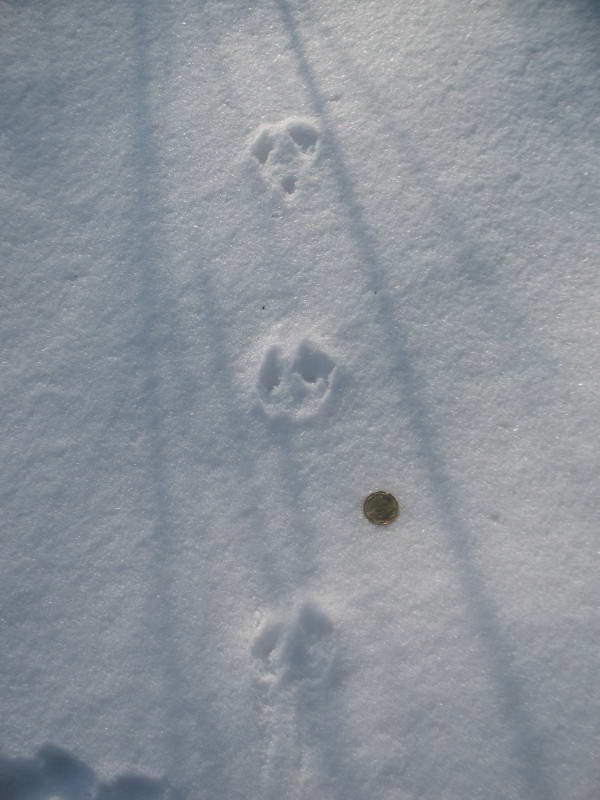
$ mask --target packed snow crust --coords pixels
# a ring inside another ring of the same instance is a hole
[[[600,795],[599,545],[600,405],[599,271],[600,147],[600,3],[590,0],[4,0],[0,1],[0,250],[3,264],[1,417],[2,477],[0,800],[592,800]],[[362,499],[377,487],[394,491],[403,510],[390,528],[376,529],[361,516]]]

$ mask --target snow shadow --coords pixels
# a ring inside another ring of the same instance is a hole
[[[456,278],[472,285],[484,296],[486,291],[495,308],[500,304],[505,315],[508,344],[514,344],[517,353],[516,342],[520,339],[527,341],[528,349],[549,371],[557,367],[557,361],[548,350],[544,350],[538,331],[529,326],[523,312],[515,308],[507,294],[502,278],[501,270],[505,257],[501,259],[485,252],[485,244],[467,232],[465,221],[469,214],[468,209],[461,210],[454,197],[450,203],[447,199],[448,191],[428,167],[427,157],[423,156],[414,138],[406,130],[398,131],[398,122],[388,111],[388,104],[381,98],[379,89],[355,60],[344,52],[342,46],[331,45],[335,57],[352,76],[354,83],[361,88],[365,99],[373,111],[373,117],[384,121],[386,138],[394,137],[400,154],[418,174],[418,178],[407,178],[408,182],[418,182],[418,187],[426,189],[428,202],[440,226],[436,227],[453,246]],[[600,0],[573,0],[572,4],[559,3],[563,7],[571,5],[581,13],[582,21],[589,19],[597,30],[600,45]],[[523,3],[517,1],[513,6],[519,15],[523,15]],[[543,16],[545,10],[535,3],[535,14]],[[600,80],[600,46],[598,51],[597,72]],[[529,15],[534,15],[533,4]],[[519,336],[515,336],[516,331],[523,331]],[[323,30],[317,21],[318,30]]]
[[[165,254],[160,238],[162,220],[160,174],[161,164],[157,143],[152,132],[153,118],[150,95],[151,74],[148,57],[150,31],[149,21],[150,5],[144,0],[130,2],[134,58],[132,81],[132,154],[137,182],[132,213],[132,233],[137,249],[135,254],[139,285],[138,300],[140,315],[138,358],[145,371],[145,384],[143,398],[143,421],[147,443],[147,471],[151,502],[152,535],[150,547],[154,577],[150,584],[159,600],[149,600],[147,624],[155,639],[162,644],[155,656],[158,660],[164,691],[165,734],[171,762],[177,763],[178,747],[175,733],[179,724],[179,709],[185,685],[173,632],[176,626],[176,617],[173,605],[173,570],[172,541],[176,532],[168,485],[165,432],[163,422],[165,414],[160,393],[161,381],[160,359],[167,353],[177,371],[178,364],[177,349],[174,343],[176,312],[161,273]],[[159,316],[171,323],[159,327]]]
[[[44,745],[32,759],[0,757],[0,797],[4,800],[48,800],[55,797],[65,800],[85,800],[93,798],[96,786],[96,778],[94,772],[83,762],[76,758],[67,751],[52,745]]]
[[[526,358],[530,374],[534,371],[543,380],[555,374],[560,367],[558,358],[544,348],[537,331],[527,323],[527,318],[523,311],[516,308],[507,293],[501,273],[505,257],[485,253],[485,245],[468,233],[464,220],[455,204],[442,200],[448,193],[428,168],[427,160],[405,131],[398,131],[398,122],[387,112],[387,104],[380,98],[378,89],[356,62],[338,47],[333,50],[335,57],[353,77],[353,82],[362,89],[366,103],[373,109],[373,117],[385,121],[385,131],[387,138],[394,137],[402,158],[407,160],[418,174],[418,178],[407,177],[407,183],[418,183],[418,189],[427,193],[427,201],[432,212],[435,216],[436,228],[452,246],[452,264],[454,283],[453,295],[466,285],[474,287],[482,305],[487,303],[493,306],[495,319],[499,322],[505,335],[502,343],[513,350],[512,363],[520,363]],[[375,280],[372,289],[382,289]]]
[[[144,774],[126,773],[107,783],[102,783],[91,767],[66,750],[47,743],[31,758],[10,758],[0,755],[0,800],[184,800],[181,794],[165,781]]]
[[[109,783],[100,786],[95,800],[183,800],[183,798],[164,782],[143,775],[133,774],[126,774],[118,777]]]
[[[218,764],[225,750],[219,722],[201,700],[206,687],[191,686],[183,664],[183,656],[178,641],[178,614],[176,608],[176,552],[180,534],[170,486],[167,416],[180,413],[184,417],[190,397],[194,397],[197,388],[192,376],[187,375],[181,353],[185,352],[169,268],[170,256],[166,244],[163,173],[164,162],[157,135],[151,90],[156,68],[163,77],[171,71],[173,9],[165,10],[148,0],[129,0],[134,58],[131,77],[132,158],[135,166],[136,179],[130,236],[135,245],[134,257],[139,286],[137,301],[139,312],[138,361],[145,372],[143,399],[143,427],[147,443],[146,452],[147,477],[150,496],[149,513],[151,529],[148,546],[148,600],[144,639],[149,642],[147,655],[156,665],[162,685],[162,707],[165,750],[172,768],[179,768],[190,747],[189,736],[192,731],[199,757]],[[144,778],[122,776],[118,781],[103,788],[98,800],[142,799],[149,790]],[[152,17],[159,7],[162,45],[156,62],[150,59],[150,49],[157,36]],[[163,388],[168,383],[177,397],[166,399]]]
[[[342,149],[332,128],[324,97],[315,74],[307,58],[288,0],[276,0],[282,22],[297,60],[297,67],[309,95],[314,116],[320,121],[323,138],[322,146],[329,156],[334,180],[337,185],[340,204],[345,208],[349,230],[359,251],[368,279],[381,290],[377,294],[383,328],[390,354],[397,366],[398,381],[401,385],[403,406],[409,410],[421,464],[429,478],[430,490],[440,524],[447,534],[448,544],[456,563],[457,575],[467,610],[466,622],[478,641],[487,673],[495,687],[505,721],[512,734],[512,755],[530,797],[536,800],[551,800],[557,796],[542,766],[543,758],[540,734],[527,710],[525,693],[513,670],[511,647],[502,632],[496,607],[485,586],[484,578],[477,566],[472,552],[471,533],[461,517],[459,499],[431,420],[431,412],[423,400],[425,387],[411,360],[406,343],[406,334],[396,314],[390,297],[389,284],[373,235],[360,204],[352,178],[346,166]]]
[[[174,769],[182,765],[187,751],[197,752],[198,763],[202,762],[203,790],[227,797],[238,796],[231,765],[232,745],[225,736],[227,719],[223,722],[210,710],[219,704],[201,701],[205,691],[217,696],[224,688],[217,683],[191,687],[178,639],[175,586],[177,541],[180,537],[172,494],[169,467],[169,443],[165,423],[168,411],[178,415],[178,409],[167,403],[162,388],[167,360],[172,390],[198,401],[198,383],[186,390],[185,366],[181,355],[185,347],[168,270],[170,258],[164,243],[161,173],[162,159],[151,95],[154,62],[148,52],[155,39],[149,2],[130,2],[134,22],[135,70],[132,97],[132,129],[137,181],[131,236],[136,243],[136,266],[140,274],[138,300],[140,313],[139,362],[145,366],[144,425],[147,442],[147,474],[152,496],[150,511],[152,523],[151,549],[153,576],[149,576],[148,637],[161,645],[155,656],[162,672],[165,746]],[[315,558],[309,554],[316,536],[293,501],[298,488],[292,490],[291,511],[299,526],[282,537],[284,556],[264,546],[264,532],[271,525],[258,499],[261,494],[254,453],[262,440],[252,438],[261,425],[256,421],[254,432],[248,422],[244,399],[238,396],[229,341],[230,323],[214,285],[209,256],[204,257],[200,244],[198,259],[202,266],[190,287],[204,302],[198,325],[206,339],[209,361],[203,384],[212,397],[219,396],[225,437],[221,444],[234,450],[235,484],[248,511],[239,522],[239,559],[255,569],[270,604],[287,597],[290,572],[303,575],[315,569]],[[197,599],[203,617],[218,620],[223,611],[217,593],[213,599],[200,585]],[[307,347],[300,354],[301,368],[308,377],[318,379],[327,364]],[[106,786],[98,800],[121,800],[124,779]],[[168,74],[168,49],[163,31],[161,73]],[[308,148],[311,144],[307,132],[300,129],[294,132]],[[222,642],[206,642],[207,654],[212,649],[222,650]],[[291,484],[292,466],[282,468]],[[272,222],[270,213],[264,221],[267,228]]]

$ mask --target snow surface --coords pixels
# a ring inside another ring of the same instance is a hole
[[[0,800],[590,800],[600,797],[599,401],[600,2],[583,0],[0,0],[0,242],[2,261],[2,482]],[[374,528],[361,515],[362,499],[375,487],[393,490],[403,505],[400,519],[387,529]]]

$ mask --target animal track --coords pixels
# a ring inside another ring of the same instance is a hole
[[[321,763],[323,742],[321,735],[324,709],[330,706],[334,695],[331,691],[340,679],[340,661],[335,626],[322,608],[315,603],[303,602],[288,616],[267,621],[258,632],[251,650],[258,668],[257,687],[257,715],[264,743],[261,771],[264,797],[287,797],[291,792],[283,790],[281,777],[291,773],[298,776],[298,790],[293,797],[324,797],[323,792],[315,793],[306,777]]]
[[[46,745],[31,759],[0,757],[0,800],[182,800],[181,796],[172,789],[166,782],[143,775],[128,774],[119,776],[109,783],[99,783],[94,771],[67,751],[52,745]]]
[[[251,151],[258,164],[264,179],[280,190],[288,197],[294,194],[302,177],[312,165],[317,155],[320,137],[319,129],[309,120],[303,119],[289,119],[282,122],[260,127],[254,138]]]
[[[326,401],[331,392],[336,373],[336,362],[309,340],[304,339],[299,344],[295,352],[291,358],[286,357],[279,346],[271,346],[265,354],[258,378],[258,392],[266,413],[272,416],[287,416],[299,419],[307,418],[315,415]]]
[[[276,620],[265,625],[259,633],[252,647],[252,655],[261,662],[262,683],[271,687],[285,687],[300,683],[306,687],[326,684],[333,676],[335,670],[336,654],[334,627],[330,619],[317,605],[310,603],[302,603],[287,622]]]

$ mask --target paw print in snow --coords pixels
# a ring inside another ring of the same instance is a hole
[[[259,661],[261,668],[261,683],[276,688],[302,684],[305,688],[325,685],[334,678],[336,663],[336,647],[334,626],[329,618],[320,607],[312,603],[302,603],[287,621],[273,621],[265,625],[259,633],[252,648],[252,654]]]
[[[265,179],[277,188],[283,191],[284,196],[289,197],[294,194],[303,176],[313,163],[317,155],[320,136],[319,130],[310,120],[300,119],[289,119],[279,123],[260,127],[255,136],[251,151],[258,164]]]
[[[265,354],[258,378],[258,392],[265,412],[272,417],[285,417],[304,419],[314,416],[323,406],[331,392],[336,372],[336,364],[334,360],[310,341],[305,339],[301,341],[291,359],[286,357],[278,346],[272,346]]]

